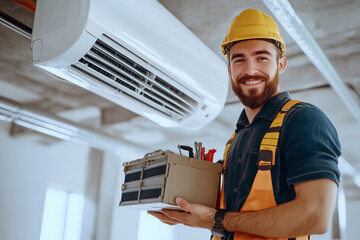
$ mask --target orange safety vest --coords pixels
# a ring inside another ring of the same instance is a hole
[[[284,117],[290,108],[300,101],[296,100],[291,100],[285,104],[272,122],[270,128],[263,138],[260,146],[259,157],[258,170],[253,183],[249,194],[243,206],[240,211],[243,212],[263,210],[277,206],[274,195],[271,174],[271,168],[275,163],[275,154],[278,142],[281,127],[283,124]],[[283,238],[267,238],[250,234],[238,232],[235,232],[234,236],[234,240],[289,240]],[[225,169],[226,161],[226,156],[231,143],[235,135],[235,131],[226,145],[224,153],[224,164],[223,169]],[[220,196],[220,208],[225,210],[224,191],[224,182],[223,180]],[[310,240],[310,236],[301,236],[303,237],[292,238],[288,238],[292,240]],[[221,239],[213,236],[212,240],[219,240]]]

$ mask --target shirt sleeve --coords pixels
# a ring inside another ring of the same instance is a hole
[[[341,153],[338,137],[336,130],[330,121],[320,109],[312,105],[305,103],[295,107],[294,111],[289,110],[289,117],[285,119],[282,134],[284,133],[282,140],[282,150],[285,157],[286,177],[289,187],[295,183],[324,178],[327,178],[339,183],[340,173],[338,166],[338,158]]]

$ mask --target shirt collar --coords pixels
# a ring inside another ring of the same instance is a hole
[[[254,120],[257,118],[262,118],[271,121],[275,118],[277,114],[285,103],[291,100],[290,96],[288,92],[283,92],[279,94],[270,99],[261,109],[257,115],[255,116]],[[237,131],[241,130],[243,128],[249,124],[248,119],[245,112],[245,109],[243,109],[236,125],[237,127]]]

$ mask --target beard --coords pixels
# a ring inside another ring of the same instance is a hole
[[[242,77],[238,79],[236,79],[236,83],[235,84],[232,80],[231,82],[233,91],[238,97],[244,106],[246,106],[250,108],[251,109],[255,109],[263,105],[272,98],[272,97],[276,92],[278,88],[279,80],[279,72],[277,71],[275,76],[274,77],[274,78],[269,80],[269,77],[265,76],[258,76],[260,75],[251,76],[247,75]],[[248,90],[249,94],[247,96],[238,85],[237,83],[240,83],[245,81],[249,79],[260,80],[264,80],[265,82],[265,86],[263,92],[259,92],[258,89],[250,89]]]

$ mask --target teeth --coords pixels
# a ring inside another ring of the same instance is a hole
[[[261,82],[262,81],[259,80],[255,81],[246,81],[245,84],[257,84]]]

